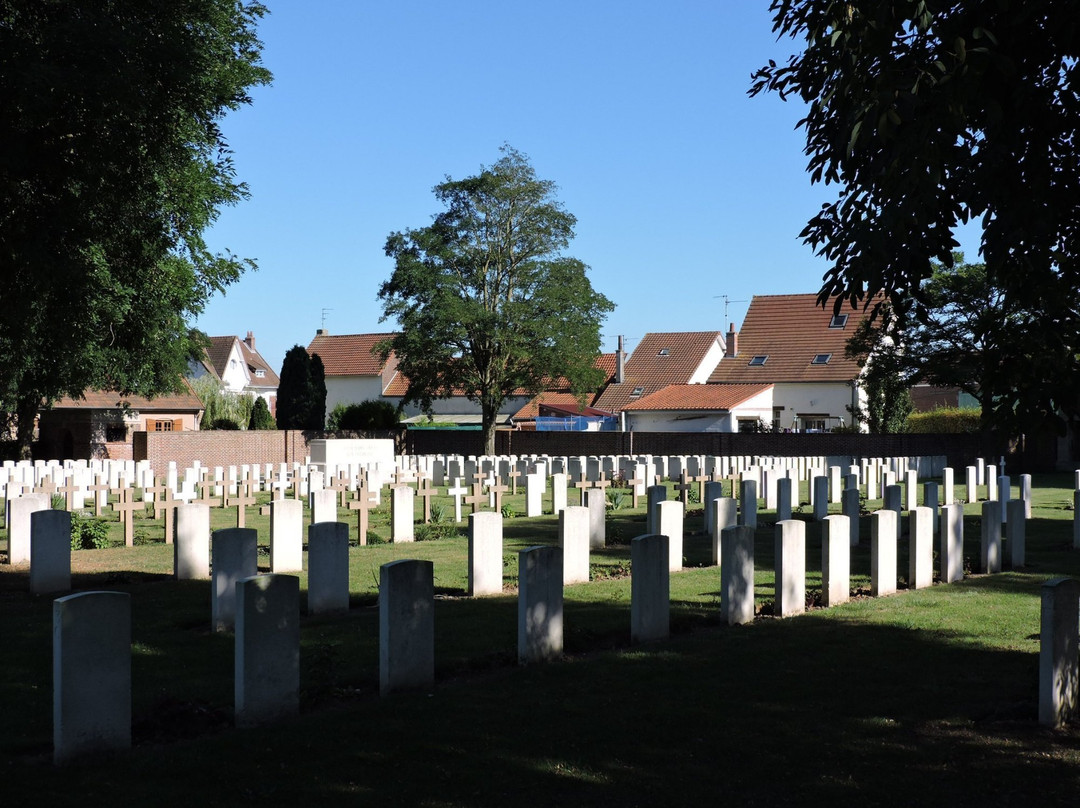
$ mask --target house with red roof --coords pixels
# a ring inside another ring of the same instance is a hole
[[[626,410],[631,405],[671,385],[686,386],[704,384],[724,354],[725,342],[723,334],[717,331],[702,332],[650,332],[643,337],[622,367],[593,403],[595,408],[618,414]]]
[[[740,332],[735,332],[733,324],[726,340],[727,349],[723,358],[708,376],[709,385],[771,385],[773,398],[771,422],[776,429],[798,431],[826,431],[852,423],[851,407],[865,405],[865,395],[860,384],[861,370],[856,360],[845,357],[846,343],[867,313],[850,310],[834,315],[831,307],[821,308],[815,294],[753,296]]]
[[[243,341],[235,336],[211,337],[203,359],[190,363],[188,378],[193,381],[208,375],[218,381],[224,391],[236,394],[245,394],[264,398],[273,413],[279,380],[276,372],[257,351],[253,332],[249,331]]]
[[[630,402],[623,409],[627,431],[648,432],[724,432],[755,431],[760,423],[769,423],[773,409],[773,384],[733,384],[727,385],[688,384],[666,386],[657,391]]]

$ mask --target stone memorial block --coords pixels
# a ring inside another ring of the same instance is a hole
[[[765,504],[765,509],[775,511],[777,507],[778,494],[776,485],[777,479],[777,472],[770,468],[763,470],[763,485]]]
[[[978,501],[977,478],[977,468],[974,466],[967,466],[965,469],[966,501],[969,505]]]
[[[977,458],[975,467],[976,469],[976,484],[981,486],[986,484],[987,480],[986,469],[987,468],[985,459],[981,458]]]
[[[71,587],[71,514],[67,511],[49,509],[30,513],[30,593],[39,594],[70,591]]]
[[[940,516],[939,547],[939,573],[942,583],[950,583],[963,580],[963,505],[959,503],[942,506]]]
[[[982,528],[980,550],[980,566],[979,571],[983,573],[997,573],[1001,571],[1002,560],[1001,551],[1001,532],[1000,505],[997,501],[989,500],[982,503]]]
[[[563,553],[560,547],[536,546],[519,551],[518,644],[518,662],[522,664],[558,659],[563,651]]]
[[[991,465],[986,467],[986,478],[987,500],[998,502],[1000,497],[998,490],[998,476],[996,472],[996,467]],[[1001,521],[1000,514],[999,521]]]
[[[936,535],[938,531],[938,518],[940,505],[939,496],[939,487],[937,483],[928,481],[923,486],[923,500],[924,506],[930,509],[932,514],[932,531]]]
[[[891,509],[884,509],[871,513],[871,595],[876,596],[890,594],[896,591],[897,581],[897,529],[898,513]]]
[[[553,512],[556,515],[567,507],[567,490],[568,478],[565,473],[557,472],[552,475],[552,490]]]
[[[337,508],[338,500],[337,491],[329,488],[319,488],[309,493],[311,524],[337,521]]]
[[[635,643],[666,639],[670,632],[670,582],[668,537],[661,535],[647,535],[634,538],[631,542],[631,640]]]
[[[131,614],[130,597],[127,593],[95,591],[64,596],[53,601],[53,730],[54,762],[63,763],[84,755],[131,748]]]
[[[704,496],[702,502],[704,506],[704,526],[705,532],[711,536],[715,534],[715,524],[714,520],[715,514],[715,510],[712,505],[713,501],[723,497],[723,483],[712,481],[705,483],[704,490]]]
[[[851,535],[850,520],[847,515],[835,515],[826,516],[822,526],[822,595],[823,605],[827,607],[834,606],[847,601],[850,595],[850,559]],[[852,489],[846,489],[845,494]]]
[[[838,466],[828,466],[828,501],[831,503],[840,503],[841,491],[843,490],[842,469]]]
[[[1000,504],[1000,517],[1003,524],[1007,521],[1007,503],[1012,497],[1010,476],[1000,474],[997,478],[998,500]]]
[[[31,561],[31,513],[51,509],[51,498],[48,494],[32,493],[19,496],[9,501],[10,525],[8,532],[8,564],[23,564]]]
[[[712,565],[720,565],[722,556],[722,534],[725,528],[737,526],[737,501],[732,498],[718,497],[707,501],[707,511],[712,512],[710,533],[712,548]]]
[[[828,512],[829,496],[828,498],[829,479],[824,476],[815,476],[812,481],[812,492],[813,514],[814,521],[820,521],[824,519]]]
[[[299,500],[277,499],[270,502],[270,565],[273,573],[278,574],[289,572],[298,572],[303,570],[303,506]]]
[[[786,520],[775,524],[775,616],[783,617],[805,612],[805,583],[806,569],[805,546],[805,522],[798,520]]]
[[[585,504],[589,512],[589,543],[590,549],[603,549],[606,545],[606,510],[607,506],[605,490],[596,488],[584,491]]]
[[[874,500],[878,499],[878,485],[880,478],[877,467],[868,470],[866,477],[866,495],[868,500]]]
[[[1039,695],[1038,720],[1043,726],[1059,727],[1076,719],[1080,703],[1080,648],[1078,644],[1079,623],[1077,604],[1080,597],[1080,581],[1067,578],[1054,578],[1041,585],[1041,612],[1039,666]]]
[[[568,506],[559,516],[559,544],[563,552],[563,585],[589,581],[590,518],[590,509],[584,506]]]
[[[848,519],[849,539],[851,547],[858,546],[860,539],[860,524],[861,510],[860,493],[858,489],[847,489],[842,492],[841,501],[842,514]]]
[[[211,535],[209,506],[203,503],[190,503],[177,506],[174,524],[175,534],[173,545],[174,561],[174,574],[177,580],[205,579],[210,577],[210,549]]]
[[[534,517],[542,515],[542,510],[543,496],[546,486],[544,478],[540,473],[532,472],[525,475],[526,489],[526,517]]]
[[[917,470],[910,469],[905,472],[904,491],[904,509],[909,511],[918,506],[918,479]]]
[[[742,480],[740,484],[739,505],[740,510],[739,515],[739,523],[746,526],[757,529],[757,484],[755,480]]]
[[[470,514],[468,532],[468,594],[472,596],[497,595],[502,593],[503,581],[503,560],[502,556],[503,540],[503,518],[501,513],[492,511]]]
[[[401,560],[381,565],[380,571],[379,622],[380,693],[384,696],[396,691],[411,689],[430,689],[434,683],[434,601],[433,562],[424,560]]]
[[[744,525],[725,528],[721,533],[721,611],[722,619],[729,625],[742,624],[752,622],[754,618],[754,529]]]
[[[1022,474],[1020,477],[1020,499],[1025,502],[1025,518],[1031,519],[1032,497],[1032,479],[1030,474]]]
[[[299,660],[300,654],[299,605],[299,577],[271,574],[244,578],[236,583],[236,626],[234,648],[234,703],[236,726],[241,727],[258,726],[297,714],[299,710]],[[333,527],[333,523],[319,523],[311,526],[311,532],[323,532]]]
[[[943,469],[942,474],[942,492],[941,505],[950,505],[955,502],[954,481],[954,470],[948,467]]]
[[[1018,569],[1026,566],[1026,532],[1025,501],[1016,499],[1008,501],[1006,505],[1007,511],[1005,526],[1005,534],[1006,544],[1012,569]]]
[[[647,499],[646,500],[646,525],[647,535],[651,535],[658,534],[658,525],[656,521],[656,504],[667,500],[668,490],[666,486],[662,485],[649,485],[646,490]]]
[[[673,571],[682,570],[683,560],[684,526],[684,510],[682,502],[675,500],[657,502],[654,521],[657,527],[657,535],[666,535],[669,540],[669,569]]]
[[[307,613],[314,614],[343,613],[349,610],[349,528],[346,522],[320,522],[308,526],[308,582]]]
[[[414,522],[414,511],[415,491],[405,484],[391,487],[391,541],[395,543],[406,543],[415,541]]]
[[[917,506],[909,511],[909,549],[908,558],[909,562],[908,579],[909,588],[918,589],[930,587],[933,583],[933,511],[927,506]]]
[[[211,553],[212,557],[211,582],[212,629],[217,632],[232,630],[235,624],[236,610],[236,583],[243,579],[257,575],[257,530],[249,528],[228,528],[213,531],[211,539]]]
[[[902,492],[901,486],[897,485],[890,485],[885,487],[884,492],[883,505],[882,509],[893,511],[896,515],[895,523],[897,534],[897,540],[899,541],[901,534]]]

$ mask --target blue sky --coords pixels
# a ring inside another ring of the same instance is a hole
[[[827,265],[797,239],[802,226],[835,189],[809,184],[801,134],[794,127],[803,110],[797,102],[746,95],[752,72],[770,58],[780,61],[797,48],[790,40],[775,41],[765,0],[536,2],[312,0],[267,0],[271,12],[260,25],[264,63],[276,75],[272,86],[255,89],[253,104],[227,117],[222,126],[233,152],[238,178],[249,184],[250,200],[224,211],[207,239],[212,247],[255,259],[260,267],[210,303],[196,325],[213,336],[254,332],[260,352],[276,368],[292,344],[307,345],[322,323],[333,334],[393,330],[394,322],[380,323],[379,286],[393,270],[382,249],[390,232],[427,225],[439,208],[430,190],[446,176],[465,177],[496,161],[504,141],[528,156],[539,177],[556,182],[560,201],[577,217],[577,237],[567,252],[589,264],[591,283],[617,305],[602,327],[606,351],[624,334],[630,351],[647,331],[726,330],[723,294],[730,299],[727,320],[740,324],[752,295],[815,292]]]

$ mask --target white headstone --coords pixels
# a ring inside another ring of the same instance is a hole
[[[307,610],[309,614],[347,613],[349,607],[349,528],[346,522],[319,522],[308,526],[308,587]]]
[[[634,538],[631,543],[631,639],[634,643],[666,639],[670,632],[670,582],[668,537],[661,535],[647,535]]]
[[[434,681],[434,600],[433,563],[425,560],[401,560],[381,565],[380,571],[379,628],[380,694],[384,696],[399,690],[432,688]]]
[[[236,583],[237,614],[234,653],[234,707],[237,727],[249,727],[268,723],[299,713],[299,668],[300,646],[299,613],[299,577],[273,574],[243,578]]]

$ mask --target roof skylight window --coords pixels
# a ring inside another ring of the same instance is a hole
[[[665,357],[670,355],[670,350],[667,348],[663,348],[658,351],[657,356]]]
[[[638,397],[643,396],[644,388],[640,386],[633,388],[631,393],[631,397]]]
[[[832,317],[828,328],[835,329],[841,329],[845,328],[849,314],[837,314]]]
[[[764,366],[768,358],[768,355],[756,355],[751,358],[749,362],[749,366]]]
[[[831,358],[831,354],[827,353],[828,354],[818,354],[814,356],[811,362],[812,365],[824,365],[828,364]]]

